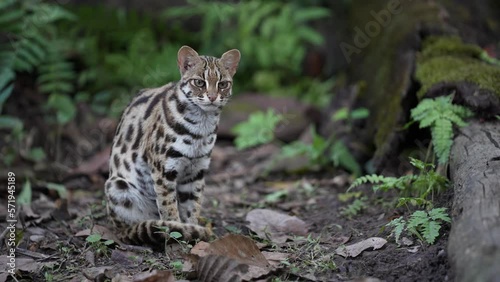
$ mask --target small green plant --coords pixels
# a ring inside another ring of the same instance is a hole
[[[283,119],[283,115],[275,113],[273,109],[268,109],[267,112],[258,111],[250,115],[247,121],[240,123],[233,128],[233,131],[236,135],[235,144],[237,149],[241,150],[255,146],[272,142],[275,138],[274,132],[276,127]]]
[[[453,141],[453,125],[461,127],[465,126],[466,122],[462,119],[473,116],[473,112],[462,106],[452,104],[453,95],[449,95],[432,99],[423,99],[411,112],[411,118],[419,123],[420,128],[430,127],[432,138],[432,142],[434,150],[440,164],[444,164],[448,162],[450,152]]]
[[[32,72],[36,70],[38,74],[37,81],[39,90],[51,98],[56,95],[67,95],[73,91],[73,84],[75,76],[72,65],[65,57],[67,41],[58,37],[56,25],[57,21],[72,21],[76,18],[61,6],[32,0],[7,0],[0,5],[0,28],[11,33],[12,39],[11,43],[0,46],[0,56],[2,63],[0,85],[0,100],[2,105],[9,96],[13,88],[13,81],[16,76],[16,72]],[[53,108],[57,112],[62,109],[68,112],[68,107],[73,105],[72,101],[70,105],[66,104],[62,107]],[[55,105],[48,105],[49,109]]]
[[[354,120],[363,119],[367,118],[369,115],[369,110],[366,108],[358,108],[351,110],[347,107],[343,107],[336,111],[332,116],[332,120],[334,121],[347,120],[351,122]]]
[[[321,135],[317,134],[314,128],[311,128],[312,140],[312,144],[307,144],[301,141],[296,141],[282,147],[282,157],[286,158],[301,155],[308,157],[309,164],[313,167],[317,167],[321,168],[331,164],[336,167],[343,167],[357,175],[361,175],[361,168],[357,162],[343,142],[339,140],[334,140],[333,137],[328,139],[323,138]]]
[[[344,216],[351,218],[357,215],[365,209],[366,209],[368,203],[367,202],[368,198],[366,197],[362,197],[356,199],[350,204],[346,207],[341,208],[341,209],[340,213]]]
[[[324,83],[311,79],[305,78],[301,74],[301,68],[308,46],[318,46],[324,42],[323,36],[308,24],[314,21],[328,17],[330,13],[326,8],[299,1],[267,1],[263,0],[234,2],[220,1],[188,0],[188,5],[170,8],[162,14],[171,21],[195,16],[199,20],[201,28],[194,34],[187,37],[191,40],[197,39],[202,53],[211,54],[217,54],[230,47],[238,46],[241,52],[252,60],[244,60],[239,67],[240,76],[235,77],[239,80],[234,86],[270,93],[293,95],[304,100],[315,101],[307,97],[316,97],[323,100],[329,96],[331,82]],[[185,29],[183,33],[190,35]],[[224,29],[224,33],[219,32]]]
[[[446,212],[446,208],[435,208],[427,212],[420,210],[414,212],[407,221],[402,216],[389,222],[386,226],[393,228],[391,235],[393,235],[398,245],[402,232],[407,231],[416,236],[421,240],[426,242],[429,244],[433,244],[439,235],[439,231],[444,222],[448,222],[452,221]]]
[[[259,0],[255,1],[243,1],[236,3],[217,1],[188,0],[188,6],[170,8],[163,13],[169,19],[190,17],[194,16],[200,17],[203,28],[196,36],[202,39],[202,49],[221,51],[226,47],[239,44],[241,52],[254,59],[248,60],[242,68],[261,66],[269,68],[273,66],[283,69],[291,69],[295,72],[300,72],[300,65],[305,54],[307,44],[320,45],[324,40],[321,34],[306,24],[311,21],[327,17],[329,13],[328,9],[310,5],[300,5],[288,2]],[[224,30],[223,35],[219,30]]]
[[[65,124],[74,118],[76,110],[73,102],[69,95],[73,90],[75,75],[72,64],[67,58],[68,51],[67,46],[67,41],[59,36],[56,24],[60,22],[71,22],[76,18],[60,5],[33,0],[5,0],[0,5],[0,28],[9,42],[0,42],[0,129],[10,130],[10,134],[6,135],[0,140],[6,144],[2,150],[3,162],[8,165],[14,163],[18,156],[30,161],[37,162],[42,161],[45,157],[45,152],[40,148],[25,148],[22,140],[26,137],[22,120],[17,117],[2,114],[3,107],[13,92],[16,78],[18,73],[22,72],[36,75],[37,89],[48,97],[48,102],[42,106],[47,113],[46,118],[53,118],[52,114],[56,115],[58,124]],[[61,105],[56,102],[64,99],[65,104]]]
[[[90,243],[91,248],[95,251],[97,255],[102,256],[108,256],[110,252],[109,247],[115,243],[113,240],[108,240],[102,241],[103,237],[99,234],[95,233],[90,235],[86,238],[86,242]]]
[[[276,203],[285,198],[288,196],[289,191],[285,189],[283,189],[271,193],[265,196],[264,201],[267,203]]]
[[[54,275],[50,272],[46,271],[45,273],[44,271],[44,275],[45,281],[49,282],[53,282],[54,280]]]
[[[239,227],[232,225],[227,225],[223,227],[229,232],[233,234],[241,234],[242,232],[242,231]]]
[[[399,198],[398,207],[409,203],[420,206],[423,205],[428,206],[432,206],[432,202],[428,200],[428,196],[446,189],[449,183],[447,179],[434,171],[435,167],[433,164],[425,163],[419,160],[410,157],[410,163],[419,171],[418,175],[404,175],[400,177],[388,177],[380,175],[368,175],[357,178],[350,186],[349,190],[365,183],[369,183],[374,184],[373,189],[375,192],[380,190],[385,191],[392,189],[398,189],[402,198]]]
[[[479,58],[482,60],[490,64],[495,65],[500,67],[500,60],[495,58],[495,57],[489,55],[487,51],[485,50],[484,50],[480,53]]]
[[[181,271],[183,267],[183,262],[180,260],[173,260],[175,261],[171,261],[169,265],[175,270],[177,271]]]
[[[182,240],[183,235],[179,232],[175,231],[170,231],[168,227],[164,226],[156,226],[156,228],[160,230],[160,232],[167,234],[167,240],[164,242],[166,243],[171,240],[172,240],[179,244],[183,250],[183,251],[187,253],[192,247],[192,245],[187,242],[188,241]]]

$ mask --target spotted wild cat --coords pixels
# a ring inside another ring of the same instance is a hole
[[[141,90],[133,99],[123,113],[114,138],[110,161],[110,174],[105,186],[108,213],[115,226],[119,229],[121,239],[129,243],[158,245],[165,242],[166,235],[156,227],[166,227],[170,232],[177,231],[183,234],[183,240],[206,239],[212,234],[210,230],[198,224],[204,183],[204,175],[209,166],[211,152],[214,145],[221,110],[232,94],[232,81],[240,60],[240,52],[235,49],[226,52],[219,58],[198,55],[196,51],[187,46],[182,46],[178,52],[178,65],[181,75],[180,81],[170,83],[158,88]]]

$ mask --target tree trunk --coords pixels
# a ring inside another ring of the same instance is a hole
[[[456,281],[498,281],[500,277],[500,122],[488,123],[473,122],[461,131],[455,139],[450,158],[450,171],[455,193],[452,212],[453,222],[449,240],[448,250],[452,265],[455,269]]]

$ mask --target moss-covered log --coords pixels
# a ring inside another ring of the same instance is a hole
[[[455,271],[456,281],[498,281],[500,274],[500,122],[492,123],[473,122],[461,131],[455,139],[451,154],[450,167],[451,179],[454,184],[453,221],[452,228],[449,238],[448,253]]]
[[[361,133],[358,139],[373,143],[375,148],[373,163],[375,170],[379,171],[397,159],[408,137],[407,131],[401,129],[409,120],[409,111],[421,98],[456,93],[454,102],[467,105],[482,117],[490,118],[500,113],[500,69],[497,61],[491,58],[477,43],[492,44],[492,41],[485,42],[483,34],[491,34],[487,24],[479,25],[480,22],[499,23],[492,12],[497,4],[482,0],[478,4],[482,11],[489,11],[483,19],[471,16],[478,14],[468,4],[461,0],[421,1],[376,0],[354,0],[353,4],[352,19],[352,32],[341,46],[350,67],[348,74],[350,84],[361,85],[355,107],[364,106],[370,110],[370,121]],[[331,127],[331,123],[324,126]]]

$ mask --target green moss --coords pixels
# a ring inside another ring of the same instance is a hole
[[[462,5],[450,0],[431,1],[400,1],[402,6],[402,13],[391,16],[390,24],[382,27],[379,34],[371,38],[366,47],[360,47],[360,52],[352,56],[352,61],[349,73],[350,83],[363,81],[367,86],[358,94],[362,104],[370,110],[372,122],[367,125],[366,134],[373,138],[376,149],[375,157],[384,156],[393,149],[400,127],[407,122],[408,114],[404,104],[407,92],[413,85],[413,76],[417,62],[418,74],[424,88],[421,92],[425,93],[432,85],[454,77],[467,81],[472,81],[490,90],[498,89],[494,77],[499,77],[494,70],[494,62],[490,64],[486,62],[485,52],[477,46],[462,43],[459,38],[449,36],[431,37],[423,43],[418,62],[414,61],[415,48],[419,47],[419,31],[432,31],[432,34],[456,34],[456,30],[450,26],[449,19],[444,20],[442,4],[453,8],[453,18],[458,15],[460,19],[459,23],[473,17],[466,5]],[[355,27],[365,31],[367,23],[374,20],[372,13],[387,10],[388,0],[352,0],[352,32],[346,42],[352,45]],[[446,59],[451,53],[456,60],[462,59],[462,64]],[[461,68],[466,63],[469,69]],[[460,77],[462,71],[466,79]],[[499,0],[492,0],[495,4]]]
[[[401,54],[407,54],[414,39],[419,26],[430,26],[445,29],[444,24],[440,17],[440,7],[436,5],[431,5],[425,2],[415,1],[411,2],[405,1],[402,5],[402,13],[392,16],[390,24],[383,28],[378,36],[372,37],[369,45],[363,49],[360,55],[362,58],[357,62],[353,64],[354,68],[351,72],[351,77],[356,80],[366,82],[366,89],[361,95],[364,105],[373,113],[374,121],[368,129],[368,134],[374,134],[374,141],[377,148],[376,155],[381,155],[392,148],[387,148],[390,137],[403,121],[400,119],[405,116],[401,103],[403,96],[412,83],[411,78],[414,66],[412,60]],[[387,8],[387,0],[366,1],[358,0],[353,2],[354,12],[353,19],[354,25],[364,30],[367,22],[374,19],[369,11],[380,11]]]
[[[464,44],[460,38],[455,36],[430,36],[423,42],[422,51],[422,55],[424,58],[428,58],[437,56],[453,54],[457,56],[463,56],[479,58],[483,50],[479,47],[475,45],[468,44]]]
[[[441,83],[449,83],[468,82],[476,85],[480,88],[495,93],[500,96],[500,68],[481,59],[484,53],[482,49],[477,46],[463,43],[459,38],[453,37],[431,37],[424,42],[422,53],[421,53],[417,61],[416,78],[423,84],[417,96],[422,99],[432,86]]]

